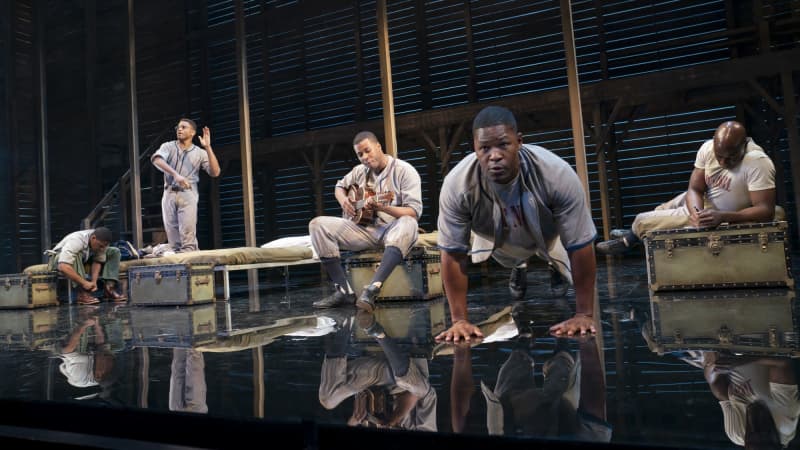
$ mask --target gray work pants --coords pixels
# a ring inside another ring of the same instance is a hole
[[[397,247],[405,258],[418,237],[418,225],[417,220],[409,216],[403,216],[383,226],[360,226],[348,219],[329,216],[321,216],[313,219],[309,225],[310,238],[313,246],[320,258],[335,258],[340,257],[340,249],[354,251],[370,250],[391,246]]]
[[[177,252],[186,252],[198,250],[198,244],[196,235],[199,194],[193,190],[175,191],[165,189],[162,199],[162,211],[163,221],[169,245]]]

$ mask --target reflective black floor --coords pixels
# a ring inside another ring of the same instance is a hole
[[[478,436],[494,435],[689,448],[737,448],[745,439],[778,442],[791,449],[800,447],[794,438],[800,406],[797,396],[798,329],[793,290],[773,289],[677,292],[650,295],[644,263],[641,258],[598,260],[598,289],[603,331],[593,338],[557,339],[547,333],[548,327],[571,314],[575,293],[561,297],[552,293],[544,266],[531,267],[526,301],[510,302],[505,270],[475,268],[470,278],[469,317],[480,325],[487,337],[480,344],[456,346],[437,344],[432,337],[450,324],[446,300],[383,303],[374,315],[356,314],[356,309],[314,310],[310,304],[328,293],[316,270],[294,272],[287,285],[280,274],[261,271],[259,289],[250,291],[243,279],[231,301],[188,307],[64,306],[28,311],[0,311],[0,398],[104,406],[132,411],[187,412],[229,419],[341,425],[379,429],[389,428]]]

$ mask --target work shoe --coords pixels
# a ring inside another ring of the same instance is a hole
[[[621,238],[626,235],[626,233],[630,230],[624,229],[611,229],[609,235],[610,233],[610,238],[615,239]]]
[[[527,288],[527,266],[523,267],[516,267],[511,270],[509,282],[509,288],[512,299],[516,301],[524,299]]]
[[[116,302],[123,302],[127,301],[127,296],[124,295],[117,292],[113,288],[107,287],[105,289],[105,299],[109,301]]]
[[[381,287],[375,284],[370,284],[364,288],[356,304],[358,308],[367,312],[372,313],[375,309],[375,303],[376,299],[380,292]]]
[[[100,303],[100,300],[95,297],[88,291],[82,288],[78,287],[77,290],[76,302],[80,305],[91,305],[95,304]]]
[[[557,296],[561,296],[565,295],[568,289],[570,284],[566,278],[551,264],[549,264],[548,267],[550,274],[550,287],[553,294]]]
[[[313,303],[312,306],[316,308],[333,308],[343,306],[352,306],[355,302],[355,294],[351,293],[346,295],[337,289],[334,293],[320,300]]]
[[[639,242],[638,237],[629,230],[625,230],[621,237],[600,242],[596,244],[596,249],[598,253],[609,255],[620,255],[625,253],[636,246]]]

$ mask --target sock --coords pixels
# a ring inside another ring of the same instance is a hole
[[[402,262],[403,258],[400,249],[394,246],[387,246],[385,250],[380,264],[372,280],[372,283],[381,283],[386,280],[397,265]]]
[[[378,342],[384,352],[394,375],[397,376],[405,376],[408,371],[410,362],[408,354],[401,351],[392,339],[385,338],[383,339],[378,339]]]
[[[337,258],[320,258],[321,263],[331,280],[342,293],[348,294],[353,292],[347,280],[346,275],[342,266],[340,258],[336,257]]]

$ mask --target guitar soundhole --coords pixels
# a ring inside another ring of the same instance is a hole
[[[370,188],[366,188],[354,184],[349,187],[347,191],[347,196],[350,201],[354,205],[355,213],[351,220],[359,225],[366,226],[372,223],[375,217],[375,211],[364,207],[369,198],[374,197],[373,201],[383,204],[389,204],[394,198],[393,191],[377,194]]]

